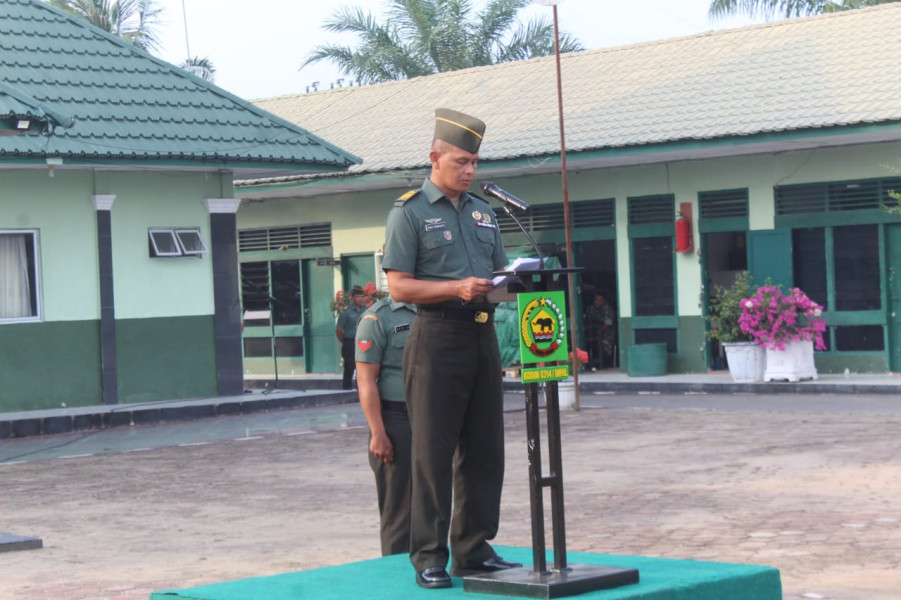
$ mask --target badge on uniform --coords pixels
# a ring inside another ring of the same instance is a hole
[[[477,210],[476,210],[472,212],[472,217],[477,221],[481,220],[483,218],[482,213],[481,213]]]
[[[449,241],[452,240],[452,233],[449,231],[445,231],[444,234],[444,238]]]
[[[358,341],[358,346],[361,351],[366,352],[372,345],[372,341],[370,340],[364,340],[362,339]]]
[[[433,231],[437,230],[446,229],[447,225],[442,218],[429,218],[425,220],[425,231]]]

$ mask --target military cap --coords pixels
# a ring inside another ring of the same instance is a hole
[[[442,140],[473,154],[478,152],[486,126],[484,122],[476,118],[450,109],[440,108],[435,110],[436,118],[434,138]]]
[[[363,289],[360,286],[356,285],[354,286],[353,286],[350,292],[351,297],[352,296],[359,295],[364,295],[365,293]]]

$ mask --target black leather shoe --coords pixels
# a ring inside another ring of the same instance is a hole
[[[491,572],[522,567],[523,565],[517,562],[507,561],[496,555],[481,563],[467,565],[465,568],[453,567],[451,572],[455,576],[463,576]]]
[[[419,586],[425,588],[446,588],[452,586],[452,582],[450,577],[444,568],[440,567],[429,567],[418,573],[416,581]]]

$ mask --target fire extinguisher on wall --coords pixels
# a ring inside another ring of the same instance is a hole
[[[693,247],[691,214],[689,205],[688,210],[683,206],[679,213],[675,223],[676,233],[676,247],[675,252],[682,253],[691,251]]]

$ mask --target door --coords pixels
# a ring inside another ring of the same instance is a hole
[[[319,265],[315,259],[302,260],[304,328],[305,354],[306,373],[336,373],[338,369],[338,351],[335,333],[335,318],[329,306],[334,295],[333,286],[333,266],[325,264]]]
[[[887,272],[886,276],[888,296],[887,316],[889,353],[888,352],[889,370],[895,372],[901,371],[901,225],[897,224],[886,225],[886,248],[887,258],[886,262]]]
[[[748,232],[748,269],[752,284],[757,286],[764,285],[769,278],[773,286],[781,284],[786,290],[793,285],[792,232],[788,229],[781,230],[756,230]]]

